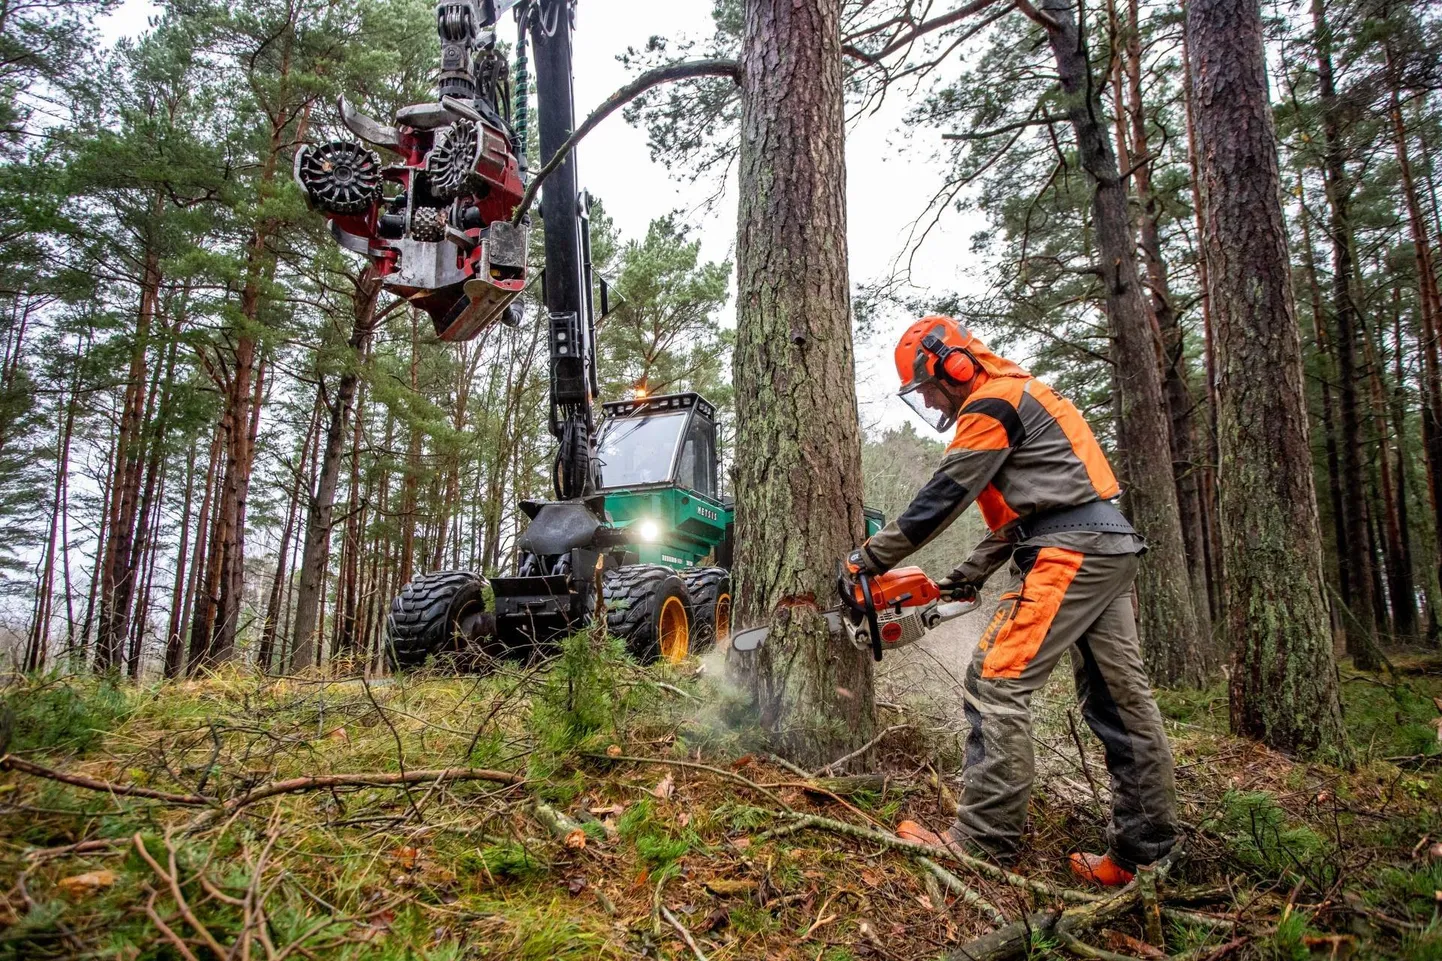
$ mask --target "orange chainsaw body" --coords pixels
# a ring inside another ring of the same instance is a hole
[[[899,607],[921,607],[940,600],[942,595],[935,582],[920,567],[909,566],[896,568],[884,574],[870,576],[869,583],[872,603],[878,612]],[[857,606],[865,604],[866,600],[861,584],[857,582],[850,588]]]

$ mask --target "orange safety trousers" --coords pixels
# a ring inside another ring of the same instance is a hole
[[[1003,861],[1014,857],[1020,845],[1035,769],[1032,735],[1031,699],[1066,652],[1071,651],[1077,695],[1086,722],[1103,744],[1111,784],[1112,812],[1106,835],[1110,854],[1126,868],[1158,860],[1172,848],[1177,832],[1172,755],[1141,658],[1132,590],[1139,558],[1135,554],[1089,555],[1059,547],[1032,547],[1016,549],[1012,559],[1013,588],[1004,594],[973,655],[964,681],[965,713],[969,722],[963,795],[956,826],[968,838]]]

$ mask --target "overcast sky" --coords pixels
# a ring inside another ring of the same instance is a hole
[[[881,113],[861,119],[849,129],[847,157],[849,246],[853,286],[888,275],[904,248],[913,224],[941,182],[942,167],[931,159],[941,142],[933,130],[910,132],[901,125],[907,102],[892,96]],[[581,184],[604,202],[624,238],[642,237],[651,219],[677,209],[687,212],[703,242],[703,255],[713,261],[734,256],[736,204],[734,171],[725,196],[706,214],[699,209],[716,185],[688,183],[650,160],[644,132],[628,125],[618,112],[578,147]],[[712,35],[711,0],[580,0],[577,16],[574,69],[577,121],[631,78],[615,57],[629,47],[642,47],[651,35],[702,40]],[[912,277],[920,292],[976,288],[983,263],[969,251],[969,236],[979,225],[978,218],[946,213],[912,262]],[[907,319],[898,318],[883,327],[874,340],[857,344],[858,378],[864,424],[895,423],[904,417],[904,406],[892,397],[891,347]],[[143,32],[154,7],[147,0],[128,0],[100,25],[107,40]]]

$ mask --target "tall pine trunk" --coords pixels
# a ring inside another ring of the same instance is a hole
[[[150,333],[157,314],[161,279],[159,251],[152,238],[143,256],[136,322],[116,444],[109,508],[108,535],[101,545],[98,562],[100,583],[95,664],[100,671],[119,670],[123,665],[124,643],[129,631],[129,620],[137,573],[132,566],[145,448],[148,398],[153,399],[153,387],[147,391]],[[152,206],[152,215],[157,217],[164,202],[158,196]]]
[[[1152,182],[1152,156],[1142,84],[1142,59],[1139,0],[1128,0],[1128,23],[1125,33],[1126,100],[1130,117],[1130,155],[1135,165],[1133,182],[1139,206],[1139,245],[1161,341],[1163,388],[1169,419],[1173,474],[1177,490],[1179,515],[1191,579],[1192,596],[1208,671],[1216,660],[1211,634],[1211,583],[1207,527],[1205,519],[1202,458],[1198,456],[1197,433],[1193,417],[1199,408],[1193,401],[1183,332],[1170,282],[1168,266],[1162,252],[1160,224],[1161,206]]]
[[[824,763],[868,742],[874,726],[871,658],[830,637],[817,607],[831,606],[836,562],[863,538],[859,428],[848,283],[840,0],[745,0],[741,90],[740,206],[738,218],[738,329],[734,363],[737,447],[750,453],[736,462],[736,581],[740,624],[771,624],[769,641],[746,665],[764,725],[775,734],[780,748],[806,767]]]
[[[380,278],[370,266],[356,279],[352,299],[352,329],[347,345],[346,363],[331,401],[322,450],[318,463],[320,477],[308,507],[291,645],[293,670],[300,670],[318,663],[321,622],[319,618],[320,598],[329,564],[333,512],[347,430],[360,373],[361,359],[376,322],[376,304],[380,291]]]
[[[1123,500],[1135,525],[1153,547],[1140,569],[1138,586],[1144,659],[1155,683],[1169,685],[1200,685],[1206,680],[1207,660],[1194,604],[1173,470],[1171,432],[1162,380],[1156,320],[1143,289],[1125,188],[1105,131],[1104,112],[1088,59],[1086,44],[1068,0],[1043,0],[1035,18],[1044,28],[1054,56],[1065,101],[1065,112],[1076,138],[1080,162],[1094,188],[1092,209],[1098,265],[1106,291],[1106,308],[1111,329],[1119,405],[1118,432],[1123,450],[1127,492]]]
[[[1230,696],[1232,730],[1281,750],[1345,760],[1347,750],[1322,579],[1322,548],[1313,477],[1299,333],[1291,291],[1289,253],[1282,212],[1274,127],[1265,70],[1260,0],[1188,0],[1187,18],[1205,217],[1218,367],[1218,437],[1221,459],[1220,509],[1225,570],[1226,632],[1235,644]]]
[[[1349,560],[1342,565],[1342,589],[1348,612],[1345,624],[1347,650],[1358,668],[1368,670],[1379,667],[1372,554],[1369,548],[1367,497],[1361,452],[1363,437],[1358,389],[1360,378],[1356,356],[1360,318],[1352,283],[1355,253],[1350,214],[1350,192],[1340,140],[1339,110],[1333,76],[1330,29],[1326,21],[1323,0],[1311,0],[1318,68],[1319,94],[1321,98],[1325,189],[1331,217],[1328,231],[1332,249],[1332,293],[1338,375],[1344,526],[1348,543],[1339,546],[1339,555]]]

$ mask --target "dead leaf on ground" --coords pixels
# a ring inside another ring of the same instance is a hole
[[[116,883],[116,874],[110,870],[103,869],[64,878],[57,882],[57,886],[62,892],[71,897],[78,897],[93,894]]]
[[[408,871],[415,868],[418,856],[418,852],[415,847],[407,846],[396,847],[392,852],[392,856],[400,867]]]
[[[598,816],[619,815],[625,811],[624,805],[618,803],[607,806],[593,806],[588,809],[590,814]]]
[[[751,754],[747,754],[732,762],[730,766],[732,770],[738,770],[752,764],[756,758]]]
[[[1432,860],[1442,860],[1442,842],[1435,842],[1428,849],[1428,857]]]
[[[1108,950],[1145,959],[1165,959],[1166,953],[1153,945],[1120,931],[1112,929],[1106,929],[1101,932],[1105,939],[1105,946]]]
[[[327,733],[326,737],[330,739],[345,742],[349,742],[349,737],[345,727],[341,726],[334,729]]]
[[[731,843],[738,850],[742,851],[746,850],[751,846],[752,842],[750,838],[743,837],[734,839]]]
[[[584,830],[578,828],[571,831],[567,834],[564,840],[564,845],[567,850],[580,850],[586,848],[587,838]]]
[[[717,907],[709,913],[697,929],[704,933],[709,933],[729,923],[729,909],[722,907]]]
[[[757,888],[757,881],[747,879],[725,879],[717,878],[704,882],[705,888],[714,895],[723,896],[735,896],[748,893]]]
[[[613,758],[620,757],[622,753],[622,749],[619,745],[613,744],[606,747],[606,753],[608,757]]]
[[[675,787],[675,782],[672,774],[667,773],[654,789],[649,792],[658,799],[668,799],[673,795]]]
[[[691,820],[691,816],[689,812],[682,812],[677,818],[677,823],[678,827],[684,828],[688,826]]]
[[[1433,696],[1434,705],[1439,712],[1442,713],[1442,697]]]
[[[587,885],[586,878],[582,876],[573,876],[567,880],[567,890],[573,896],[578,895],[586,889]]]

